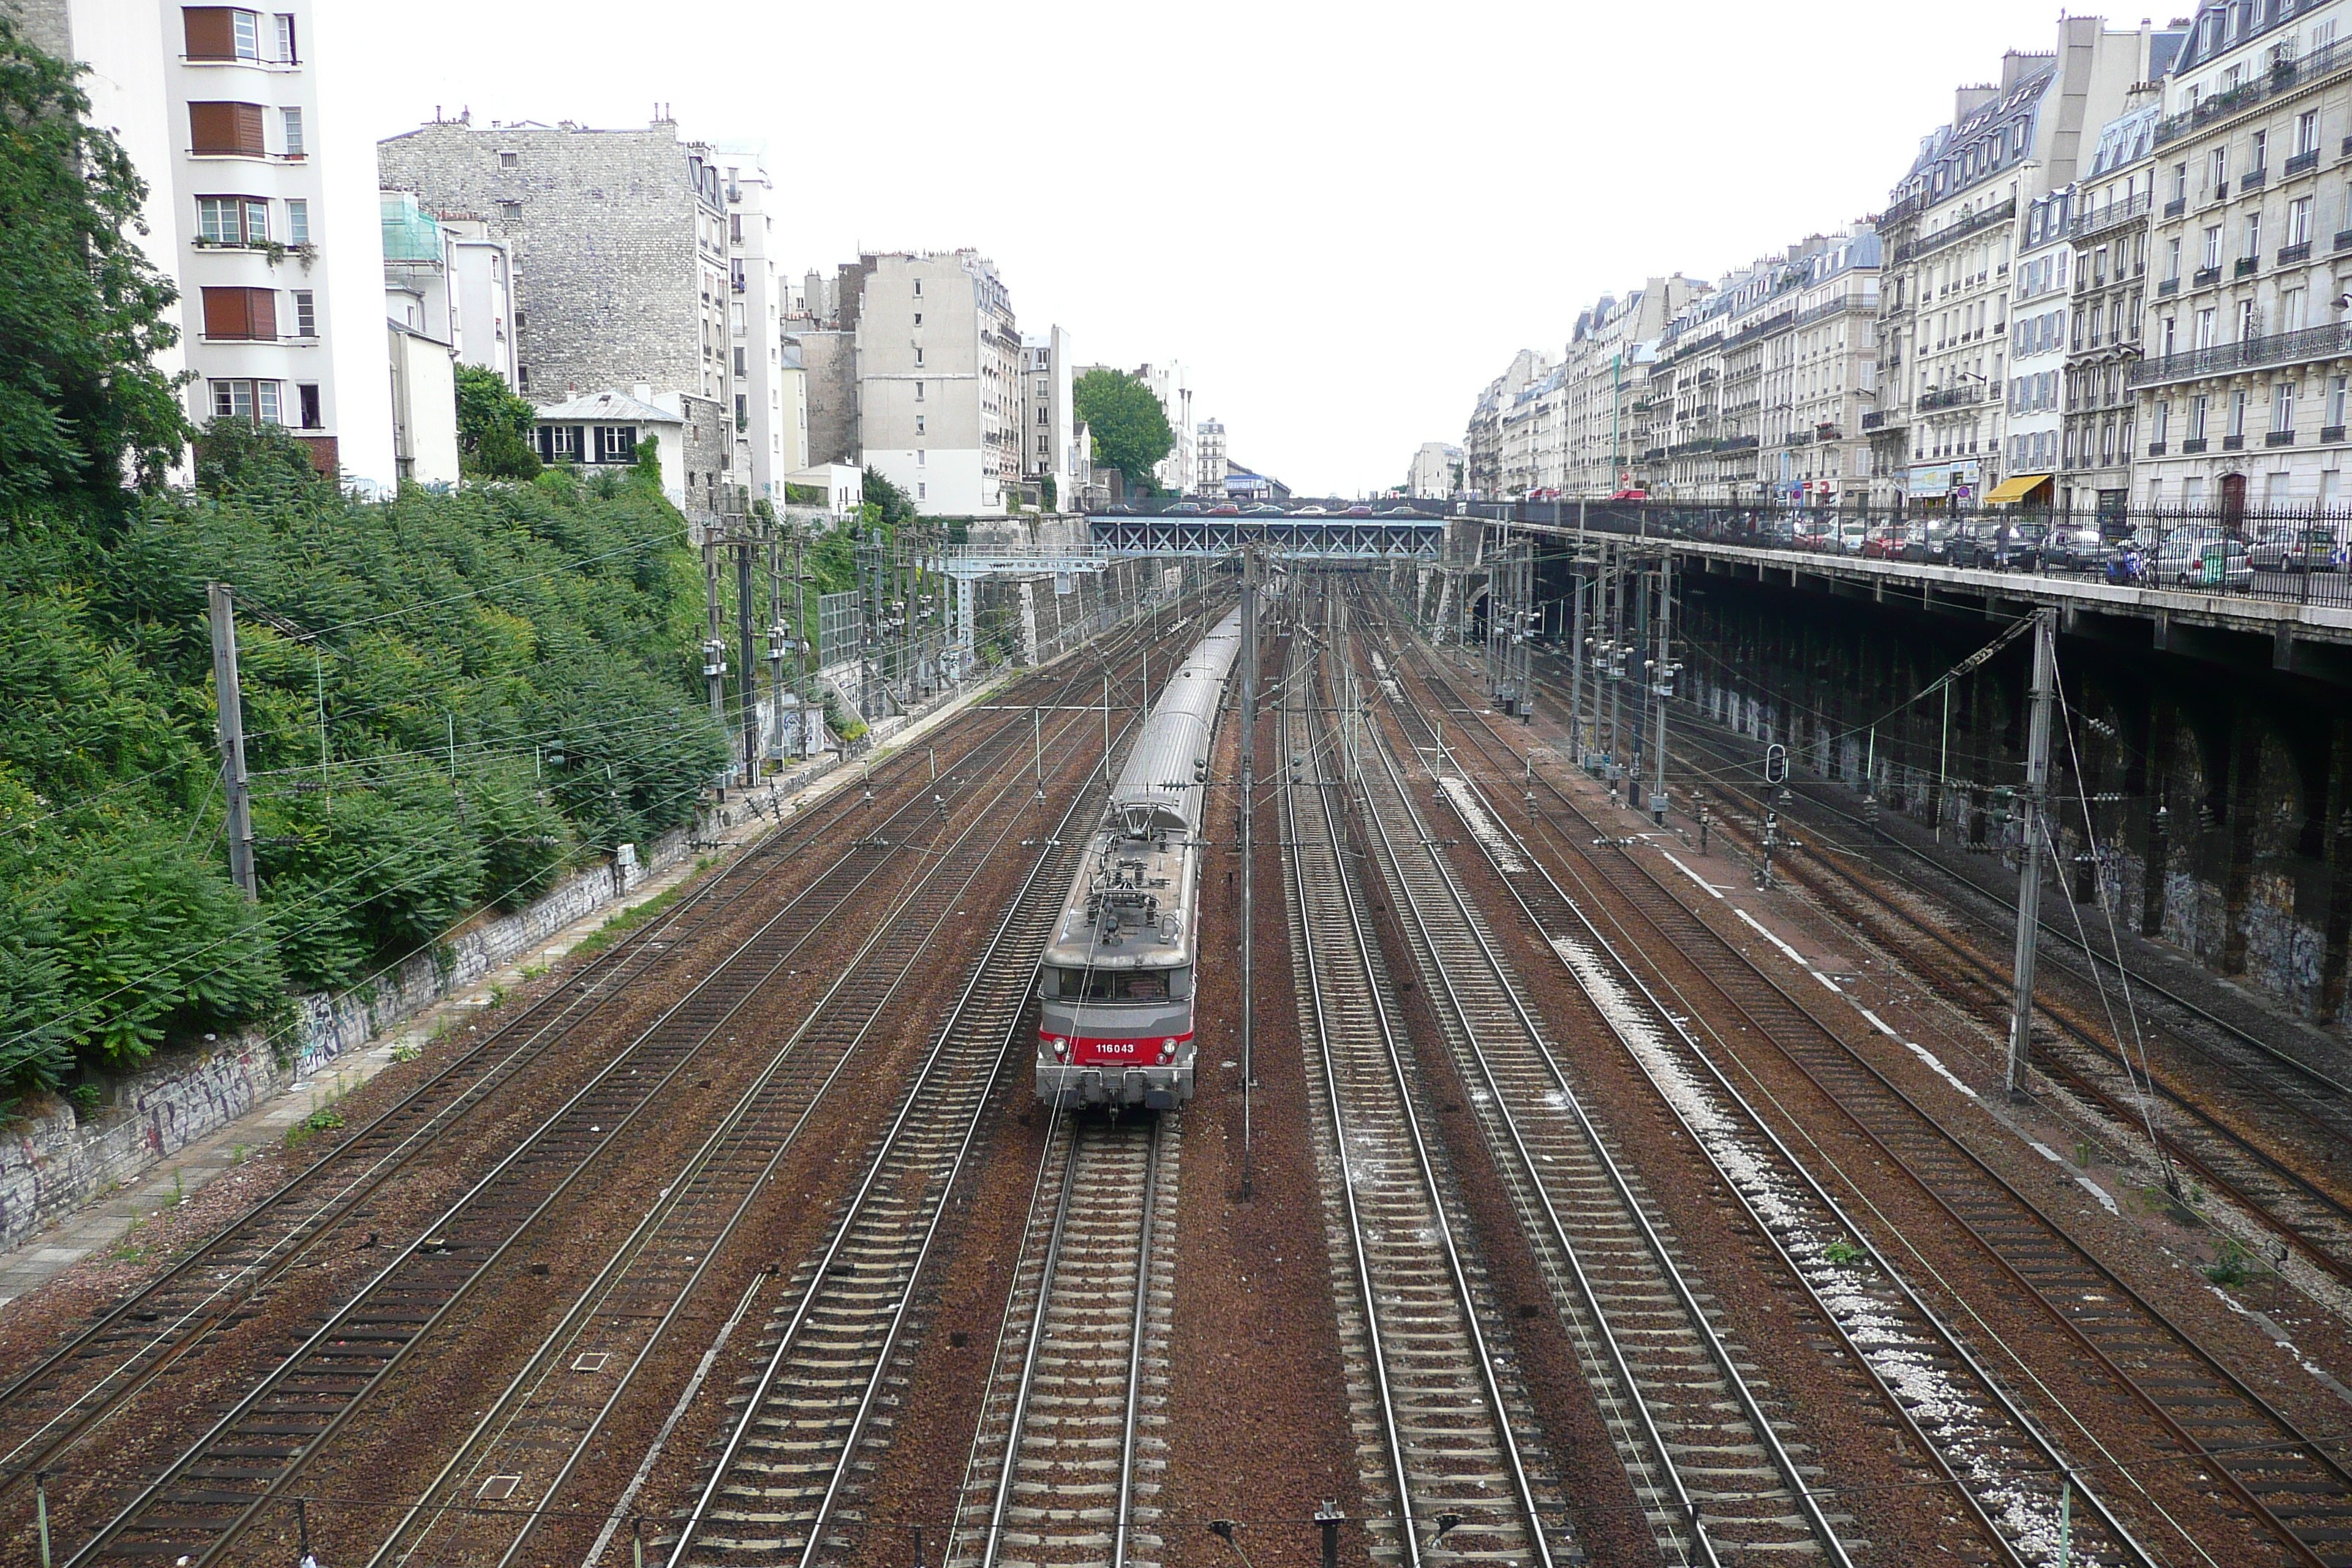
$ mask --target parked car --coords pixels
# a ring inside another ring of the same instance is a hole
[[[1370,517],[1376,514],[1373,509],[1369,504],[1358,503],[1346,509],[1342,515],[1349,517]]]
[[[2041,542],[2041,555],[2045,567],[2064,570],[2094,571],[2102,566],[2109,552],[2100,529],[2095,525],[2067,523],[2052,528]]]
[[[1906,531],[1901,525],[1883,524],[1869,530],[1859,552],[1866,559],[1899,560],[1906,539]]]
[[[1426,515],[1409,506],[1401,505],[1388,510],[1380,515],[1396,518],[1421,518]]]
[[[1953,525],[1947,521],[1929,521],[1913,527],[1904,544],[1900,559],[1910,563],[1943,565],[1952,563],[1952,542]]]
[[[1219,517],[1237,517],[1242,515],[1242,510],[1237,504],[1227,502],[1210,507],[1205,515]]]
[[[1813,520],[1805,520],[1798,522],[1793,542],[1794,547],[1804,550],[1819,552],[1833,549],[1835,544],[1834,525]]]
[[[2300,530],[2289,525],[2274,524],[2256,528],[2248,533],[2244,543],[2252,570],[2278,572],[2299,568],[2301,554]]]
[[[1288,515],[1301,517],[1322,517],[1331,515],[1328,510],[1320,506],[1311,505],[1297,509]]]
[[[1206,510],[1201,502],[1185,500],[1174,503],[1166,509],[1167,515],[1203,515]]]
[[[1268,502],[1257,502],[1242,509],[1242,516],[1277,516],[1284,515],[1284,508]]]
[[[2197,587],[2237,587],[2251,585],[2254,573],[2244,542],[2235,538],[2183,531],[2163,538],[2151,565],[2152,575],[2160,584]]]
[[[1837,525],[1834,536],[1834,548],[1841,553],[1858,556],[1862,554],[1870,531],[1868,526],[1859,521],[1850,521]]]
[[[1950,564],[1982,569],[2034,569],[2040,562],[2039,536],[2030,527],[2004,518],[1974,518],[1956,527],[1950,544]]]

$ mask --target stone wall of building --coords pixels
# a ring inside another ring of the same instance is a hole
[[[863,443],[858,402],[855,333],[813,331],[797,333],[807,379],[808,412],[808,466],[833,464],[861,465]]]
[[[688,153],[669,123],[632,131],[541,126],[480,126],[462,120],[431,123],[378,143],[379,174],[386,188],[412,190],[432,212],[482,218],[491,235],[514,247],[517,364],[527,396],[558,401],[568,394],[648,384],[658,390],[699,393],[704,384],[697,229],[698,198],[689,180]]]

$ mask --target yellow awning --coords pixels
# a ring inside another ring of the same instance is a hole
[[[2050,482],[2054,476],[2050,474],[2020,475],[2002,483],[1986,496],[1986,504],[2002,504],[2021,501],[2037,489]]]

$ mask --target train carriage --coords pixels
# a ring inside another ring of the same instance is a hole
[[[1207,635],[1167,683],[1111,793],[1104,821],[1091,837],[1041,967],[1037,1090],[1041,1100],[1066,1107],[1095,1105],[1170,1109],[1192,1097],[1195,1079],[1195,975],[1200,951],[1197,918],[1206,765],[1223,688],[1240,647],[1240,615],[1235,610]]]

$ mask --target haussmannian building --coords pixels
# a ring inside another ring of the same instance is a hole
[[[2244,510],[2344,506],[2347,379],[2352,371],[2352,47],[2344,37],[2352,3],[2249,5],[2204,5],[2163,84],[2163,116],[2149,140],[2157,210],[2151,222],[2152,285],[2142,355],[2128,372],[2142,441],[2133,475],[2136,505]]]

